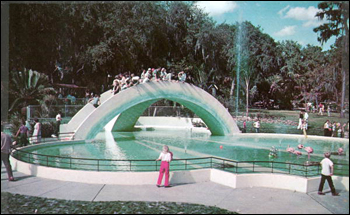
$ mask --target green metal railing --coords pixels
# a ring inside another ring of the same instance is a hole
[[[215,157],[204,157],[202,158],[175,159],[171,162],[170,169],[172,171],[194,170],[201,169],[217,169],[239,174],[246,173],[273,173],[293,175],[308,177],[320,176],[321,170],[319,163],[302,164],[268,161],[236,161]],[[45,155],[27,152],[23,150],[15,150],[12,152],[12,156],[18,160],[28,163],[42,166],[66,169],[80,170],[104,172],[108,171],[115,172],[150,172],[159,171],[160,162],[153,160],[123,160],[101,159],[75,158]],[[349,176],[349,164],[340,164],[334,163],[334,175],[343,176]]]

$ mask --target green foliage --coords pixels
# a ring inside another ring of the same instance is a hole
[[[42,125],[42,137],[45,138],[52,137],[50,136],[56,132],[54,132],[55,130],[55,126],[54,122],[43,122]]]
[[[322,20],[326,19],[328,22],[323,24],[320,26],[315,28],[313,32],[319,33],[318,41],[322,43],[322,44],[326,42],[333,36],[337,37],[341,35],[345,35],[346,28],[348,32],[349,7],[349,2],[345,1],[334,2],[332,1],[323,2],[319,3],[318,7],[321,11],[317,13],[316,17]]]
[[[23,72],[10,72],[10,99],[11,103],[9,112],[18,111],[22,108],[26,107],[28,105],[32,105],[39,104],[45,94],[50,94],[48,93],[54,92],[54,89],[50,87],[48,77],[44,74],[31,70],[26,70],[25,68]]]
[[[169,71],[178,72],[186,69],[190,81],[206,90],[214,82],[219,88],[218,97],[225,102],[229,100],[237,70],[237,60],[238,24],[217,24],[192,2],[110,2],[106,3],[86,4],[13,4],[10,7],[10,68],[32,68],[47,75],[50,83],[72,83],[88,87],[93,91],[99,93],[101,85],[108,86],[107,74],[114,76],[120,73],[130,72],[139,75],[145,69],[152,67],[166,67]],[[302,47],[294,41],[276,42],[260,28],[246,21],[242,23],[244,33],[241,52],[242,60],[242,84],[250,83],[248,89],[257,86],[257,94],[252,102],[260,100],[274,99],[290,108],[290,100],[316,99],[309,94],[323,93],[322,99],[334,100],[334,94],[324,93],[325,86],[314,92],[310,92],[318,86],[316,79],[309,82],[313,71],[320,71],[324,64],[321,60],[328,56],[336,57],[313,47]],[[334,23],[328,27],[342,28],[339,19],[345,16],[339,16],[337,6],[330,11],[319,15],[327,18],[332,12],[336,13]],[[331,84],[338,86],[340,81],[336,78]],[[329,64],[329,66],[338,68],[340,64]],[[240,92],[242,97],[249,90]],[[267,84],[271,87],[260,87]]]
[[[17,132],[21,125],[22,121],[23,120],[24,120],[19,113],[15,113],[11,115],[10,114],[9,122],[11,126],[11,130],[10,131],[13,136],[16,135]]]
[[[41,108],[41,114],[40,118],[54,118],[58,112],[54,106],[58,105],[58,101],[56,96],[52,95],[45,95],[40,102]]]
[[[349,80],[349,1],[329,1],[325,2],[321,2],[317,7],[321,10],[315,15],[322,20],[326,19],[328,22],[314,29],[314,32],[319,33],[318,39],[322,44],[327,41],[333,36],[337,37],[336,43],[339,43],[339,39],[341,42],[341,48],[342,53],[341,60],[341,81],[342,85],[341,94],[341,117],[345,117],[344,113],[345,103],[345,99],[348,98],[349,90],[348,92]]]

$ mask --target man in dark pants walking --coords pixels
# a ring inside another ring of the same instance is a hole
[[[3,132],[3,125],[1,125],[1,168],[3,162],[5,166],[7,171],[9,181],[15,181],[14,177],[13,176],[12,168],[9,160],[11,151],[12,141],[11,136]]]
[[[320,195],[324,195],[326,194],[322,192],[326,180],[327,180],[333,196],[339,196],[339,193],[336,193],[336,191],[333,184],[332,177],[334,171],[333,162],[329,159],[331,155],[331,153],[327,152],[324,155],[325,157],[320,163],[322,166],[321,181],[319,187],[318,194]]]

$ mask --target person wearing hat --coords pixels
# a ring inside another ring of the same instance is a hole
[[[339,193],[337,193],[334,187],[333,181],[331,176],[333,175],[334,171],[334,167],[333,163],[330,159],[331,154],[330,152],[326,152],[324,155],[325,158],[320,162],[321,166],[322,166],[321,179],[318,191],[319,196],[320,195],[324,195],[326,194],[322,192],[326,180],[327,180],[333,196],[339,196]]]

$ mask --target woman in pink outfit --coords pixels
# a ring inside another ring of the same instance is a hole
[[[167,188],[170,187],[169,183],[169,179],[170,171],[169,169],[173,154],[169,151],[169,148],[166,144],[164,147],[163,145],[163,150],[160,155],[158,159],[155,161],[161,161],[161,165],[160,169],[159,176],[157,184],[157,187],[160,187],[163,179],[164,174],[165,172],[165,181],[164,185],[166,189]]]

